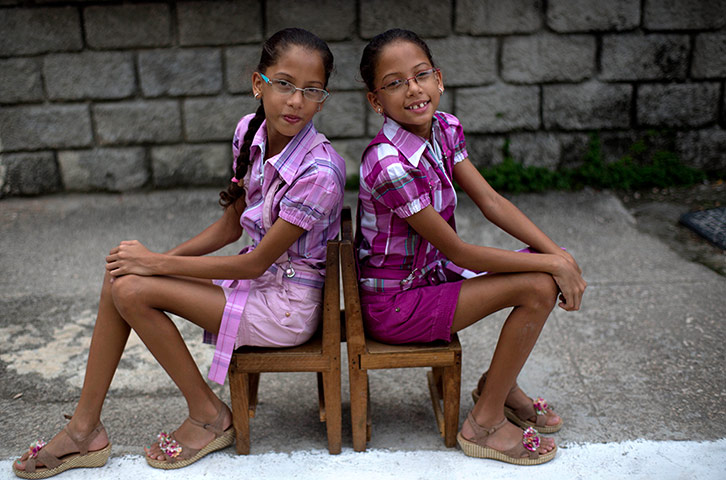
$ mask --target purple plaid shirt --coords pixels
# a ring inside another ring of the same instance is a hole
[[[327,240],[336,239],[340,228],[340,218],[345,180],[345,162],[310,122],[290,141],[280,154],[264,160],[266,144],[266,122],[263,122],[255,135],[251,146],[250,165],[244,179],[246,191],[246,207],[240,218],[240,224],[252,240],[252,245],[239,252],[246,253],[255,248],[267,231],[263,223],[263,201],[275,179],[282,179],[281,185],[273,197],[272,223],[279,217],[307,231],[286,251],[295,269],[295,276],[285,280],[312,287],[323,288]],[[240,320],[249,289],[254,280],[241,280],[229,297],[217,335],[205,331],[204,338],[205,343],[217,343],[209,376],[213,380],[223,384],[235,345]],[[242,118],[237,127],[233,141],[233,152],[235,167],[245,133],[254,113]],[[273,263],[269,269],[273,274],[281,267]]]
[[[414,253],[423,240],[408,224],[404,219],[422,210],[430,205],[453,225],[453,217],[457,202],[451,174],[454,165],[468,157],[463,130],[458,119],[448,113],[436,112],[432,126],[432,143],[407,131],[390,118],[386,118],[378,137],[370,144],[364,154],[360,170],[358,254],[362,271],[361,289],[373,292],[388,292],[401,289],[399,280],[376,278],[373,272],[377,269],[410,273],[414,267]],[[428,243],[421,264],[425,265],[423,273],[437,265],[449,263],[442,253]]]

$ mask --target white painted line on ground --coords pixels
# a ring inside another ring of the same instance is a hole
[[[277,479],[322,480],[432,479],[543,480],[611,479],[706,480],[726,479],[726,438],[713,442],[671,441],[631,441],[620,443],[573,445],[562,447],[554,460],[541,466],[527,467],[515,466],[489,460],[479,460],[464,456],[459,450],[439,451],[404,451],[370,450],[361,454],[345,448],[341,455],[332,456],[323,450],[241,456],[231,455],[227,452],[213,454],[191,466],[176,471],[161,471],[149,467],[141,456],[112,457],[104,468],[70,470],[60,476],[60,480],[157,479],[162,480],[187,479],[211,479],[224,476],[226,480],[251,478],[256,480]],[[12,460],[0,461],[0,478],[16,478],[11,471]]]

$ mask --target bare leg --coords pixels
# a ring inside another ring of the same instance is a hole
[[[104,400],[114,374],[119,362],[130,332],[130,327],[118,313],[112,299],[110,277],[107,273],[103,282],[96,322],[94,327],[81,396],[72,418],[67,428],[79,438],[85,436],[93,430],[99,421]],[[64,434],[57,434],[45,447],[49,452],[58,457],[76,451],[75,444]],[[104,430],[88,445],[91,451],[102,449],[108,444],[108,437]],[[21,463],[16,466],[23,471],[27,455],[23,455]]]
[[[209,282],[204,282],[188,279],[165,277],[146,277],[128,275],[116,279],[112,287],[113,300],[121,316],[136,332],[181,391],[187,403],[190,417],[204,423],[210,423],[217,418],[221,407],[227,411],[224,427],[231,425],[231,414],[210,388],[202,376],[177,328],[164,311],[175,313],[213,332],[218,331],[226,300],[223,291]],[[185,421],[175,433],[177,440],[193,448],[201,448],[214,438],[213,434],[200,427]],[[155,458],[163,458],[157,447],[153,447],[148,453]]]
[[[216,419],[220,408],[225,408],[203,379],[175,325],[161,310],[171,311],[191,320],[209,331],[218,331],[225,303],[223,291],[209,281],[163,277],[145,277],[129,276],[116,278],[113,283],[109,282],[110,276],[106,274],[102,289],[97,318],[92,339],[81,397],[67,428],[79,437],[88,434],[98,423],[104,400],[128,338],[130,329],[134,328],[155,357],[178,385],[188,403],[190,417],[205,422]],[[212,437],[211,433],[185,422],[177,432],[177,438],[193,448],[203,447]],[[45,448],[58,458],[77,449],[67,435],[62,433],[55,436]],[[103,431],[89,445],[90,450],[101,449],[109,443]],[[22,471],[27,454],[17,466]],[[230,413],[223,426],[231,425]]]
[[[451,331],[457,331],[496,311],[509,307],[514,307],[504,324],[491,362],[484,389],[472,412],[475,419],[481,426],[492,427],[504,419],[504,404],[508,394],[536,342],[557,298],[558,288],[550,275],[539,273],[522,273],[485,276],[465,281],[461,289]],[[489,446],[498,450],[506,450],[521,442],[522,430],[512,424],[508,424],[490,437]],[[539,453],[547,453],[555,447],[552,438],[543,438]],[[462,434],[467,439],[473,438],[473,432],[467,423],[463,423]]]

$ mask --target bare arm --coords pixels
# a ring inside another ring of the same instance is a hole
[[[462,267],[474,270],[494,272],[542,272],[551,274],[558,285],[565,299],[560,305],[564,310],[575,310],[579,308],[586,284],[581,275],[581,270],[570,254],[563,251],[514,205],[492,189],[467,158],[454,167],[454,177],[459,184],[472,198],[487,219],[515,237],[543,253],[534,255],[489,247],[479,246],[464,242],[431,205],[406,219],[409,225],[454,263]]]

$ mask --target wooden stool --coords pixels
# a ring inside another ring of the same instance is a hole
[[[323,314],[322,325],[309,341],[299,346],[286,348],[241,347],[233,353],[229,369],[230,389],[234,428],[236,432],[236,449],[238,454],[249,454],[250,450],[249,419],[255,416],[260,372],[317,372],[319,400],[319,410],[320,422],[326,422],[329,454],[337,454],[341,452],[341,388],[340,365],[340,314],[339,241],[329,241],[327,245],[326,266],[326,274],[323,297]]]
[[[345,332],[348,350],[353,444],[355,451],[365,451],[371,432],[368,379],[367,370],[418,367],[432,367],[427,375],[434,412],[440,433],[447,447],[455,447],[458,428],[461,369],[461,347],[457,334],[452,335],[451,343],[388,345],[373,340],[365,336],[361,311],[358,283],[352,238],[352,221],[349,207],[345,207],[343,212],[342,237],[340,248],[345,309]]]

